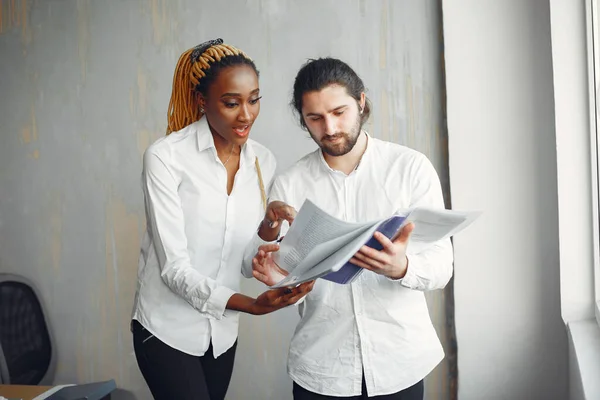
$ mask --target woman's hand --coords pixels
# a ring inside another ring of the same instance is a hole
[[[255,300],[252,314],[257,315],[264,315],[288,306],[294,304],[306,295],[312,290],[315,281],[310,281],[293,288],[281,288],[269,290],[263,293]]]
[[[286,287],[277,289],[267,290],[255,299],[251,297],[238,293],[233,294],[229,299],[226,306],[227,309],[244,312],[249,314],[258,315],[264,315],[288,306],[294,304],[311,291],[314,285],[314,281],[310,281],[293,288]]]
[[[267,207],[264,218],[259,228],[258,234],[264,241],[272,241],[276,239],[279,234],[281,227],[281,223],[285,220],[291,225],[297,213],[297,211],[291,206],[281,201],[272,201]]]

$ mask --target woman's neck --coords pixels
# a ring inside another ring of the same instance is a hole
[[[209,124],[210,129],[217,154],[221,158],[225,158],[225,159],[231,155],[236,156],[241,153],[241,147],[232,143],[224,138],[213,129]]]

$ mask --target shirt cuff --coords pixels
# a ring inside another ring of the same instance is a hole
[[[258,248],[260,245],[269,244],[275,243],[279,238],[280,237],[279,233],[278,235],[275,239],[271,241],[267,241],[263,239],[259,236],[258,232],[257,231],[254,235],[254,238],[253,243],[254,243],[256,248]]]
[[[243,276],[247,278],[253,278],[252,271],[252,260],[258,250],[259,246],[276,242],[271,240],[271,242],[263,240],[258,234],[258,232],[255,232],[252,237],[249,243],[245,248],[243,258],[241,271]]]
[[[281,236],[282,235],[278,234],[277,238],[271,241],[267,241],[263,239],[259,236],[258,232],[255,232],[251,242],[251,248],[253,252],[252,255],[253,258],[255,254],[260,246],[264,245],[277,243],[277,242]]]
[[[236,292],[229,288],[225,286],[217,286],[212,292],[209,298],[205,301],[204,305],[201,309],[201,311],[218,320],[222,319],[225,313],[226,307],[228,301]]]
[[[398,279],[394,279],[389,277],[387,279],[394,282],[397,282],[406,287],[412,289],[418,290],[422,289],[420,286],[420,281],[418,277],[415,272],[415,259],[408,255],[406,255],[408,262],[408,266],[405,274],[403,278]]]
[[[268,244],[276,242],[281,236],[281,231],[282,227],[281,226],[276,238],[274,240],[270,241],[263,240],[259,235],[259,232],[264,222],[264,219],[259,225],[258,229],[256,231],[254,236],[256,239],[256,243],[259,243],[259,245],[266,244]],[[280,224],[282,223],[284,222],[280,222]]]

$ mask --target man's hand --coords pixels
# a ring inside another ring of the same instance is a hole
[[[375,232],[374,237],[382,244],[383,249],[379,251],[367,246],[362,246],[359,250],[353,257],[350,262],[358,266],[388,277],[392,279],[400,279],[405,276],[408,266],[408,260],[406,256],[406,249],[410,237],[415,225],[411,222],[404,226],[397,237],[392,241],[380,232]]]
[[[271,286],[281,281],[284,277],[288,275],[288,272],[280,268],[272,259],[272,252],[279,251],[279,245],[275,244],[267,244],[259,247],[258,251],[253,260],[253,277],[269,286]]]
[[[270,241],[275,240],[281,229],[281,223],[285,220],[291,225],[297,213],[293,207],[281,201],[272,201],[267,207],[264,218],[259,228],[258,234],[263,240]]]

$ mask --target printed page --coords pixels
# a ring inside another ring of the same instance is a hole
[[[323,279],[342,284],[347,284],[352,282],[359,276],[363,269],[347,261],[356,253],[352,253],[343,257],[346,261],[341,268],[322,277]],[[395,215],[379,224],[376,231],[383,233],[387,237],[391,239],[395,237],[403,224],[405,217]],[[373,235],[362,245],[370,247],[376,250],[381,250],[383,247],[379,241]]]
[[[480,216],[481,212],[464,212],[442,209],[416,208],[409,212],[403,225],[409,222],[414,222],[415,226],[409,242],[407,252],[417,254],[425,249],[432,244],[440,240],[450,237],[464,229]]]
[[[334,268],[339,268],[345,264],[352,256],[356,251],[351,250],[355,248],[358,250],[372,235],[377,226],[375,226],[358,236],[353,238],[343,246],[337,247],[336,251],[330,253],[325,257],[315,263],[312,254],[303,260],[281,281],[270,287],[275,288],[300,284],[304,282],[312,280],[335,271]],[[327,254],[318,247],[328,246],[326,242],[325,244],[316,246],[313,250],[321,255]],[[351,252],[349,257],[345,257]]]
[[[301,262],[307,259],[313,265],[328,257],[349,241],[354,239],[375,223],[374,222],[361,224],[344,222],[326,213],[308,199],[303,204],[288,231],[280,244],[280,250],[273,254],[273,259],[278,266],[289,272],[293,271]]]
[[[357,236],[349,240],[345,240],[343,245],[336,251],[324,259],[315,263],[310,254],[306,259],[299,263],[295,269],[285,278],[271,288],[295,285],[334,273],[340,272],[343,266],[344,271],[328,279],[337,283],[350,283],[363,269],[347,262],[364,244],[374,240],[373,235],[375,231],[379,230],[387,236],[392,237],[402,225],[404,218],[399,216],[394,216],[382,222],[373,224],[365,229]],[[374,243],[373,248],[381,249],[381,245],[377,247]]]
[[[271,288],[291,286],[322,277],[331,281],[343,284],[350,283],[362,272],[360,268],[347,261],[365,244],[379,251],[383,246],[372,236],[378,229],[393,241],[401,230],[409,221],[415,224],[407,249],[409,253],[417,254],[438,241],[450,237],[470,225],[480,214],[479,212],[464,212],[442,209],[418,208],[400,211],[395,215],[385,220],[361,224],[352,224],[343,222],[329,215],[307,200],[298,214],[290,230],[281,243],[280,251],[273,254],[275,262],[291,273]]]

